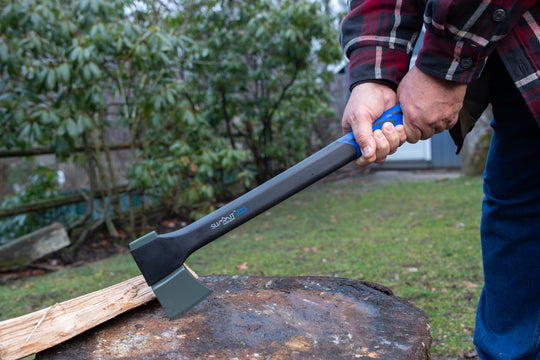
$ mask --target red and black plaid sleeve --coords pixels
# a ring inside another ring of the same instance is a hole
[[[468,83],[479,77],[489,55],[495,48],[540,125],[540,3],[535,0],[354,0],[350,2],[350,12],[342,21],[340,39],[344,52],[350,60],[350,86],[363,81],[377,79],[399,83],[409,68],[409,60],[414,44],[423,24],[427,28],[422,47],[416,61],[416,66],[424,72],[449,80]]]
[[[398,84],[408,70],[410,57],[416,40],[422,28],[422,10],[412,1],[378,0],[350,1],[350,12],[341,23],[340,41],[345,54],[350,60],[350,81],[351,89],[355,84],[366,80],[381,79]]]
[[[537,0],[502,0],[496,1],[448,0],[446,1],[427,1],[424,14],[424,21],[426,28],[426,34],[422,48],[416,62],[417,67],[430,74],[449,80],[468,83],[479,77],[482,69],[489,55],[517,24],[528,9],[535,4]]]

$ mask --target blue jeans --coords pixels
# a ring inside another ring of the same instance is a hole
[[[484,199],[482,209],[481,237],[485,284],[479,302],[474,339],[480,359],[515,360],[540,360],[540,129],[500,61],[497,59],[492,98],[494,117],[492,124],[494,131],[484,176]]]

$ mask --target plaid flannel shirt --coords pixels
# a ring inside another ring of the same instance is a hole
[[[540,126],[540,3],[535,0],[351,0],[349,4],[350,12],[342,21],[340,39],[345,54],[350,60],[350,84],[352,89],[359,82],[376,79],[387,81],[397,86],[409,68],[409,61],[416,41],[423,25],[427,28],[423,44],[415,64],[422,71],[441,78],[464,83],[470,83],[479,78],[489,55],[496,50]]]

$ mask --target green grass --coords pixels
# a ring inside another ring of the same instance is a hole
[[[432,352],[434,358],[460,359],[464,352],[473,349],[472,339],[476,306],[482,285],[482,275],[479,230],[482,193],[482,179],[474,177],[440,181],[393,184],[319,184],[295,196],[193,254],[187,262],[199,274],[232,274],[282,276],[296,276],[309,275],[334,276],[376,282],[392,289],[396,295],[409,300],[429,316],[433,340]],[[101,262],[48,275],[9,283],[0,287],[1,319],[15,316],[116,283],[139,274],[129,255],[122,255]]]

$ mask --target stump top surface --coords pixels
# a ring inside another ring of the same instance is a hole
[[[424,313],[407,302],[380,289],[376,289],[358,281],[336,278],[312,277],[290,277],[284,278],[225,276],[207,276],[200,279],[214,291],[211,296],[178,319],[169,321],[157,300],[123,315],[38,355],[38,359],[227,359],[428,359],[431,340],[427,319]]]

